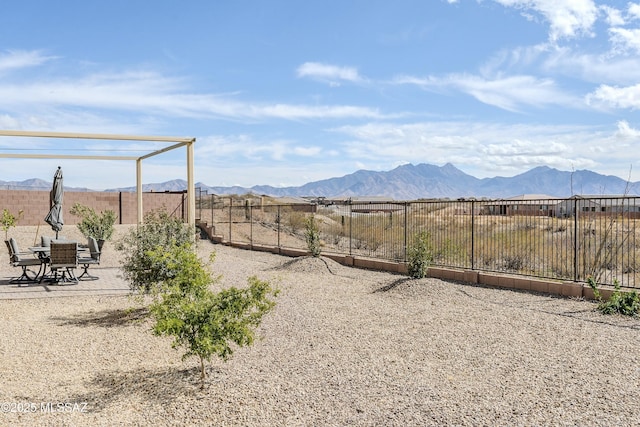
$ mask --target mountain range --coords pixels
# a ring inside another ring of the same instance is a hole
[[[575,194],[582,195],[639,195],[640,182],[629,182],[615,176],[599,174],[588,170],[562,171],[545,166],[537,167],[518,175],[511,177],[476,178],[463,172],[448,162],[443,167],[429,164],[406,164],[389,171],[376,171],[360,170],[344,176],[312,182],[296,187],[276,187],[265,185],[257,185],[249,188],[236,186],[230,187],[210,186],[200,182],[195,184],[201,191],[220,195],[252,193],[277,197],[323,197],[332,198],[376,196],[400,200],[410,200],[432,198],[455,198],[468,197],[505,198],[526,194],[533,194],[560,197],[568,197]],[[177,179],[161,183],[143,184],[143,190],[159,192],[170,191],[181,191],[186,189],[186,180]],[[0,188],[41,189],[51,189],[51,184],[43,180],[33,179],[20,182],[0,182]],[[124,187],[105,191],[135,191],[135,187]],[[75,191],[86,191],[86,189],[68,189]]]
[[[602,175],[588,170],[562,171],[545,166],[537,167],[526,172],[512,177],[477,178],[463,172],[448,162],[442,167],[428,164],[406,164],[389,171],[382,172],[361,170],[345,176],[312,182],[296,187],[255,186],[250,188],[236,187],[210,187],[200,183],[196,185],[211,194],[244,194],[249,192],[274,196],[313,197],[347,197],[380,196],[401,200],[410,200],[430,198],[456,198],[467,197],[506,198],[526,194],[534,194],[561,197],[569,197],[574,194],[583,195],[639,195],[640,182],[628,182],[616,176]]]

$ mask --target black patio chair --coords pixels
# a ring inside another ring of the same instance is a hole
[[[15,239],[12,236],[9,240],[5,240],[9,253],[9,262],[14,267],[22,267],[22,274],[18,277],[12,278],[9,283],[25,284],[36,282],[38,277],[42,271],[43,264],[40,259],[36,258],[34,254],[30,252],[21,252]],[[36,274],[28,268],[33,266],[37,266],[40,268]],[[34,274],[33,276],[29,276],[29,272]]]
[[[96,239],[92,237],[88,237],[88,244],[89,256],[80,256],[78,259],[78,263],[81,264],[84,270],[82,274],[78,276],[78,280],[95,280],[99,279],[98,277],[93,275],[89,274],[88,270],[91,265],[99,265],[101,252]]]

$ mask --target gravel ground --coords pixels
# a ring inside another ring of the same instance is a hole
[[[591,302],[426,279],[410,280],[404,276],[345,267],[327,259],[305,258],[293,259],[266,253],[244,251],[201,241],[198,248],[203,257],[215,249],[214,272],[224,274],[220,286],[243,286],[250,274],[274,281],[281,290],[276,306],[260,326],[260,339],[251,347],[239,349],[228,363],[216,359],[207,365],[209,377],[201,390],[197,359],[180,360],[182,353],[171,348],[170,339],[154,337],[140,304],[130,297],[82,297],[0,301],[2,336],[0,343],[0,403],[0,425],[164,426],[169,425],[262,426],[295,426],[562,425],[640,426],[640,319],[600,315]],[[32,239],[34,229],[14,230],[24,242]],[[0,270],[4,278],[9,272],[5,253]],[[41,402],[51,402],[52,412],[41,411]],[[118,263],[118,255],[113,251],[105,262]]]

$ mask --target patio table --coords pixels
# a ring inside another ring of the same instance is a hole
[[[35,277],[34,280],[39,280],[37,281],[42,282],[46,276],[46,271],[49,259],[50,247],[46,246],[36,246],[34,247],[29,247],[28,250],[36,254],[40,261],[43,266],[42,272],[41,272],[39,277]]]

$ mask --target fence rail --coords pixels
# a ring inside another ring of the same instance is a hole
[[[418,233],[424,233],[428,237],[434,265],[438,266],[492,272],[501,272],[543,278],[584,281],[591,275],[602,284],[613,284],[615,280],[623,287],[638,288],[640,268],[640,197],[577,197],[566,199],[425,201],[359,203],[352,201],[334,201],[320,200],[314,204],[268,204],[262,199],[242,199],[197,193],[196,208],[201,220],[213,227],[214,232],[226,241],[306,250],[304,219],[313,214],[320,227],[323,252],[402,262],[407,262],[407,251]]]

